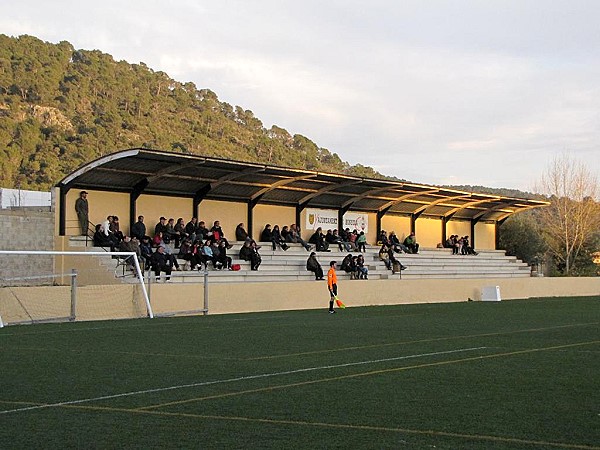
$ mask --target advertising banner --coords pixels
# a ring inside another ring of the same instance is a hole
[[[366,235],[368,232],[368,215],[359,213],[346,213],[344,216],[344,229],[349,228],[351,232],[356,229],[359,233],[363,230]]]
[[[306,223],[305,230],[315,230],[321,226],[323,233],[330,229],[338,229],[338,222],[337,211],[333,210],[328,210],[306,209]]]

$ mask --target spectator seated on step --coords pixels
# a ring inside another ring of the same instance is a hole
[[[198,221],[197,217],[192,217],[190,221],[185,225],[185,232],[193,243],[196,241],[197,237]]]
[[[387,234],[388,233],[384,230],[381,230],[379,235],[377,239],[377,244],[380,245],[384,245],[389,246],[390,244]]]
[[[291,224],[286,237],[286,241],[290,243],[299,243],[308,251],[310,251],[312,247],[305,241],[301,238],[299,229],[296,224]]]
[[[210,237],[210,232],[207,227],[206,228],[205,222],[200,220],[196,229],[196,239],[201,239],[199,240],[204,241]]]
[[[136,253],[136,258],[138,259],[138,263],[141,263],[142,259],[140,246],[136,237],[124,236],[123,240],[119,243],[119,251],[124,252],[132,252]],[[135,262],[132,256],[127,257],[123,257],[123,259],[126,263],[129,270],[133,270],[135,266]]]
[[[217,267],[217,261],[214,255],[214,253],[211,244],[211,240],[207,239],[201,249],[201,253],[203,260],[206,266],[207,265],[209,260],[210,262],[211,260],[213,268],[216,269]]]
[[[118,216],[114,215],[112,217],[112,221],[110,224],[110,230],[117,239],[119,243],[123,240],[124,236],[124,235],[120,229],[120,222]]]
[[[172,246],[170,238],[168,236],[164,236],[163,240],[159,245],[159,247],[164,247],[165,251],[165,252],[169,257],[171,261],[171,266],[175,268],[175,270],[179,271],[181,270],[177,260],[173,246]]]
[[[345,233],[346,237],[345,239],[347,240],[351,247],[352,251],[356,251],[358,249],[356,241],[357,241],[358,237],[358,232],[355,228],[351,233],[349,229],[350,228],[346,228]]]
[[[246,261],[250,261],[251,265],[251,270],[257,270],[261,263],[261,257],[258,251],[258,247],[256,242],[250,240],[246,240],[240,250],[239,255],[240,259]]]
[[[306,263],[306,270],[313,272],[315,276],[315,280],[324,280],[322,268],[316,257],[316,253],[312,251]]]
[[[213,225],[210,230],[209,230],[211,234],[210,235],[211,241],[218,243],[222,241],[224,241],[228,249],[232,248],[232,246],[228,241],[224,235],[224,233],[220,225],[220,220],[215,220],[217,221],[214,221]]]
[[[222,239],[218,245],[218,253],[216,257],[217,262],[220,267],[225,270],[232,270],[232,258],[227,255],[227,247],[226,240]]]
[[[143,259],[145,268],[149,268],[151,265],[151,257],[153,253],[152,246],[149,236],[144,236],[140,243],[140,248],[141,256]]]
[[[155,275],[155,281],[158,282],[160,281],[160,277],[161,271],[165,273],[167,282],[171,280],[172,265],[172,261],[169,255],[165,252],[165,248],[163,246],[159,246],[156,251],[152,254],[151,259],[151,268]]]
[[[120,240],[117,235],[113,232],[112,221],[113,223],[113,216],[109,215],[106,219],[101,225],[101,232],[103,233],[110,243],[110,244],[104,246],[110,246],[112,252],[119,246]]]
[[[160,232],[164,236],[167,231],[167,221],[166,217],[162,216],[161,216],[158,223],[155,225],[154,230],[154,236],[158,235]]]
[[[416,240],[415,234],[416,233],[412,232],[404,239],[403,245],[407,248],[410,253],[417,254],[419,249],[419,245]]]
[[[361,279],[368,279],[368,267],[365,266],[365,262],[363,254],[359,254],[357,258],[356,263],[358,274],[358,278]]]
[[[392,230],[389,235],[388,238],[389,245],[393,247],[394,251],[398,253],[408,253],[409,249],[402,244],[398,238],[395,232],[395,231]]]
[[[351,273],[353,271],[352,262],[353,255],[349,253],[348,255],[343,258],[340,269],[347,273]]]
[[[329,248],[329,244],[326,240],[321,227],[318,227],[310,238],[309,243],[315,245],[315,250],[318,252],[330,252]]]
[[[95,232],[93,236],[93,243],[95,247],[111,247],[111,251],[114,244],[112,240],[103,232],[102,224],[96,224],[95,227]]]
[[[465,236],[461,239],[463,239],[463,243],[461,251],[461,254],[466,255],[476,255],[478,254],[474,249],[469,243],[469,236]]]
[[[194,246],[194,243],[189,238],[185,238],[182,242],[179,251],[178,257],[184,260],[189,262],[190,266],[190,270],[195,270],[202,266],[202,259],[198,253],[197,246]]]
[[[146,231],[146,226],[144,223],[144,217],[143,215],[139,215],[136,223],[134,223],[131,229],[131,236],[137,238],[140,243],[144,237],[147,236]]]
[[[288,250],[289,247],[285,242],[282,237],[279,226],[278,224],[274,225],[271,233],[271,237],[272,249],[276,251],[276,247],[280,247],[284,251]]]

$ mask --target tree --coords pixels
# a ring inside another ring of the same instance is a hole
[[[595,242],[597,236],[600,217],[599,192],[599,187],[597,174],[590,172],[586,166],[581,162],[564,155],[554,159],[542,176],[536,187],[537,191],[547,196],[551,203],[549,207],[541,209],[539,213],[541,230],[546,242],[550,254],[554,259],[559,269],[566,275],[576,272],[577,262],[579,255]]]
[[[499,247],[507,252],[508,255],[515,256],[519,259],[527,263],[532,264],[542,259],[546,251],[546,246],[540,230],[538,218],[539,210],[534,210],[515,214],[503,223],[500,229]]]

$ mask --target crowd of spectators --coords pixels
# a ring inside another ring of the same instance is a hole
[[[120,229],[119,218],[110,214],[104,222],[95,226],[94,245],[121,251],[135,252],[143,266],[152,270],[157,278],[164,272],[168,281],[173,270],[181,270],[178,259],[185,260],[191,270],[207,269],[209,263],[215,270],[233,270],[232,257],[227,253],[233,246],[226,238],[218,219],[208,228],[205,222],[193,216],[186,224],[183,218],[173,219],[162,216],[149,234],[142,215],[138,216],[137,222],[132,226],[130,236],[125,236]],[[340,252],[348,252],[341,264],[341,269],[350,275],[350,279],[368,279],[368,268],[363,255],[366,251],[366,234],[362,231],[343,229],[330,229],[324,233],[321,227],[316,229],[307,242],[302,239],[300,227],[296,224],[283,226],[266,224],[260,235],[259,242],[269,243],[273,251],[278,248],[284,251],[289,250],[291,242],[301,244],[306,251],[311,252],[306,264],[306,269],[314,273],[316,280],[323,280],[323,271],[314,252],[331,252],[331,246],[337,245]],[[378,237],[379,257],[394,274],[406,269],[397,258],[396,254],[405,253],[418,254],[419,246],[414,233],[409,233],[402,242],[393,230],[389,234],[383,229]],[[250,262],[251,270],[258,270],[262,260],[259,250],[261,246],[246,231],[243,223],[239,223],[235,230],[235,240],[243,243],[238,254],[239,259]],[[469,244],[469,236],[459,237],[453,234],[443,245],[452,249],[454,254],[477,254]],[[133,267],[133,260],[126,263]],[[350,252],[360,252],[357,256]]]
[[[469,236],[460,237],[457,235],[451,235],[444,244],[444,248],[451,248],[454,255],[475,255],[479,254],[475,250],[470,244],[469,240]]]

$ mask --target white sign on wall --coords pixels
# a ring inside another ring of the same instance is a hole
[[[368,234],[368,214],[352,213],[346,213],[344,216],[344,229],[349,228],[351,232],[356,229],[359,233],[363,231]]]
[[[337,211],[333,210],[328,210],[306,209],[306,230],[315,230],[320,227],[322,228],[324,233],[330,229],[338,229],[338,222]]]
[[[322,228],[324,233],[330,229],[339,229],[338,224],[338,213],[334,210],[306,209],[306,230],[315,230],[320,227]],[[368,234],[368,214],[352,213],[346,213],[344,216],[343,224],[343,229],[349,228],[352,232],[355,228],[358,232],[363,231]]]

